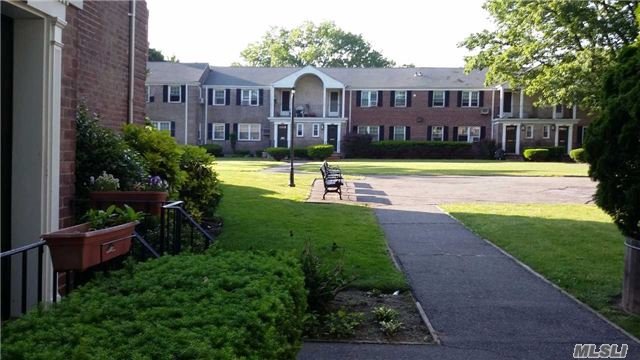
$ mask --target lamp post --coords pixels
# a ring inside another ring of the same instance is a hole
[[[295,187],[294,176],[294,124],[295,110],[294,106],[295,88],[291,88],[291,103],[290,107],[291,115],[290,143],[290,172],[289,187]]]

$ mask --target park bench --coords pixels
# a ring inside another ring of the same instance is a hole
[[[324,190],[323,199],[324,200],[327,193],[333,192],[338,194],[342,201],[341,191],[341,187],[344,183],[343,182],[343,178],[341,172],[339,168],[329,166],[329,164],[325,161],[320,168],[323,179]]]

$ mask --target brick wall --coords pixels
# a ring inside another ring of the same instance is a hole
[[[102,125],[115,129],[120,129],[127,119],[128,104],[129,22],[129,2],[84,1],[83,10],[72,6],[67,7],[66,19],[68,23],[63,32],[62,40],[64,44],[62,64],[61,137],[60,208],[60,226],[67,226],[73,224],[73,200],[75,189],[75,112],[80,101],[84,101],[91,111],[100,114]],[[147,32],[148,13],[145,1],[137,1],[136,13],[135,85],[134,118],[135,122],[143,122],[145,108],[145,88],[147,49],[148,49]]]

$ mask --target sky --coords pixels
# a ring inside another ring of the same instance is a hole
[[[484,0],[389,0],[385,1],[335,0],[308,1],[304,0],[280,0],[276,1],[230,0],[221,1],[205,0],[148,0],[149,18],[149,46],[159,50],[167,57],[174,55],[182,62],[207,62],[212,65],[227,66],[234,62],[241,62],[240,52],[250,43],[259,41],[272,26],[295,27],[307,20],[315,22],[332,21],[345,31],[363,35],[364,39],[385,56],[395,61],[397,65],[410,64],[429,67],[462,67],[467,50],[457,47],[458,43],[471,33],[493,28],[486,12],[481,6]]]

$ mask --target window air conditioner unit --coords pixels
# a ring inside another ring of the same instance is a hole
[[[204,98],[200,97],[202,98],[199,98],[199,102],[200,104],[204,104]]]
[[[488,115],[490,113],[490,109],[488,108],[482,108],[480,111],[481,114],[484,115]]]

